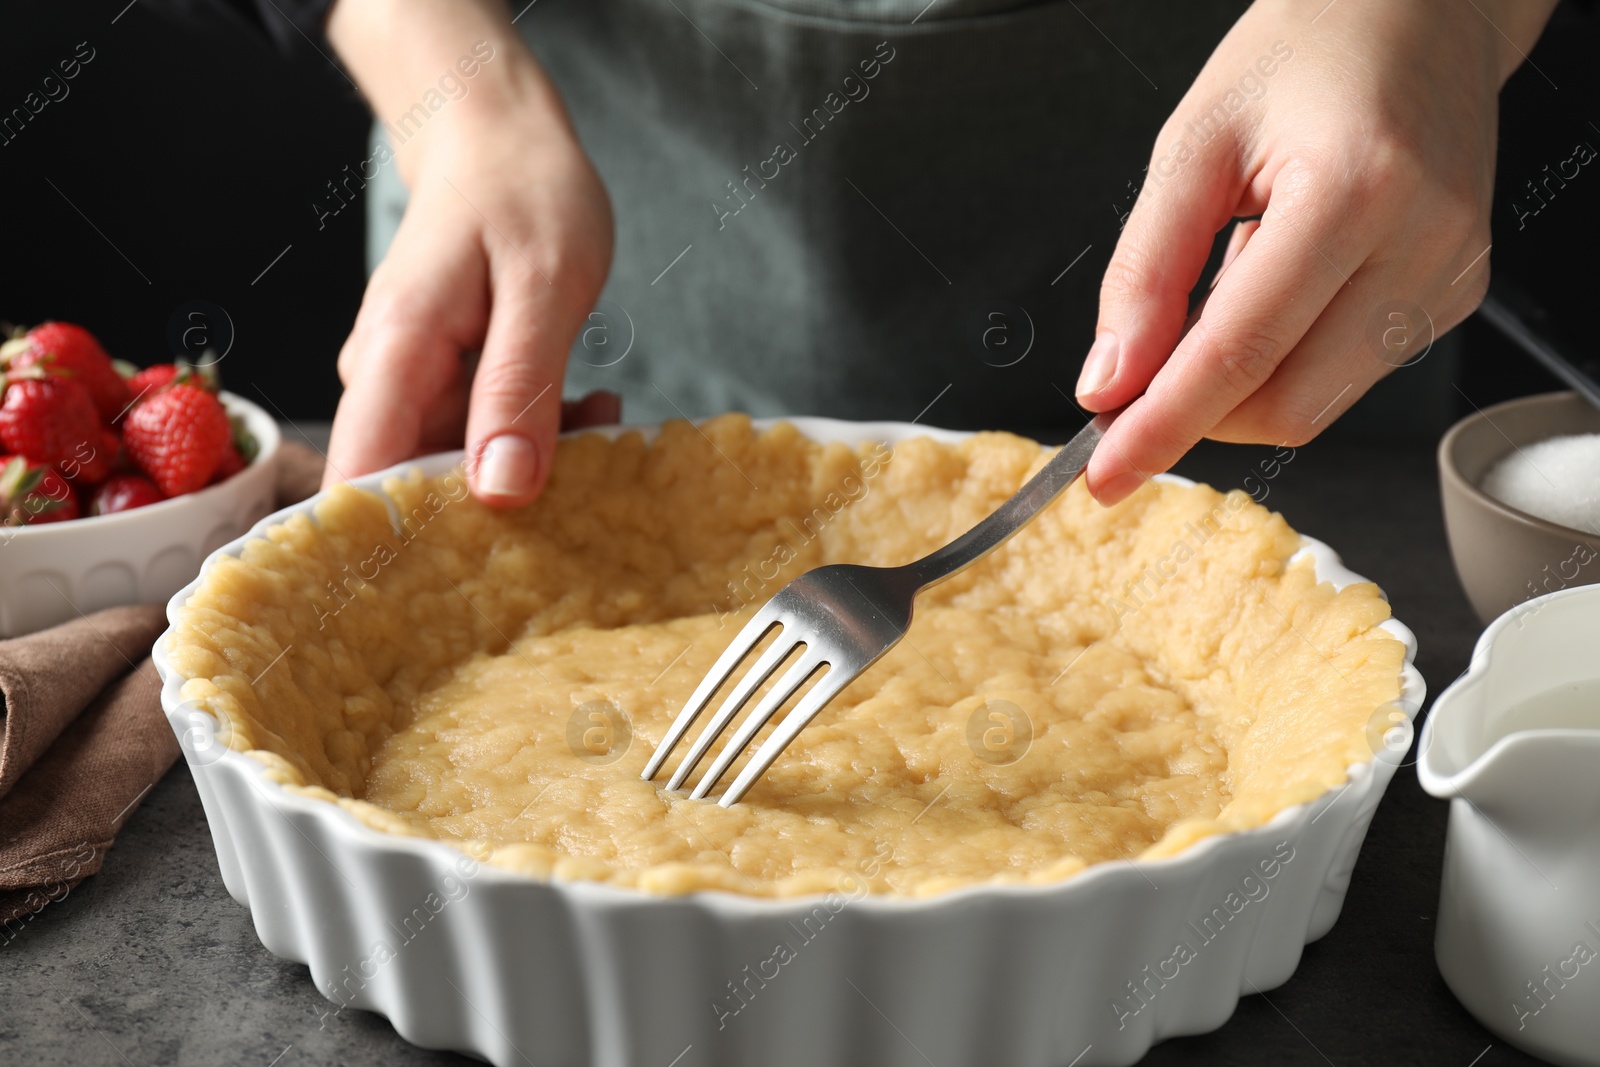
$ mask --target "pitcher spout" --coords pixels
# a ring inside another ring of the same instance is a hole
[[[1583,729],[1532,729],[1513,732],[1497,739],[1473,761],[1456,773],[1445,775],[1424,756],[1419,763],[1419,776],[1425,789],[1436,797],[1464,800],[1508,834],[1526,833],[1540,838],[1555,837],[1570,840],[1573,832],[1593,829],[1600,810],[1600,731]]]

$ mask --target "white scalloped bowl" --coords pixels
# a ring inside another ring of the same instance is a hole
[[[1230,1017],[1242,993],[1273,989],[1291,977],[1305,944],[1324,935],[1337,919],[1365,831],[1405,748],[1383,746],[1377,759],[1351,766],[1347,783],[1250,831],[1211,836],[1170,859],[1102,862],[1059,884],[974,886],[929,898],[823,896],[771,899],[708,891],[673,898],[589,882],[543,882],[481,864],[449,843],[377,832],[334,804],[292,793],[264,777],[262,765],[218,742],[216,720],[181,701],[182,678],[166,663],[164,637],[154,653],[166,711],[192,768],[230,895],[250,908],[261,943],[278,956],[308,964],[317,989],[332,1001],[323,1026],[348,1007],[380,1012],[410,1043],[480,1056],[501,1067],[748,1067],[983,1065],[987,1067],[1104,1067],[1133,1064],[1158,1040],[1216,1029]],[[815,441],[896,442],[919,434],[951,442],[967,435],[902,424],[787,419]],[[1400,703],[1409,723],[1425,697],[1411,630],[1391,619],[1382,626],[1407,646]],[[1360,581],[1324,543],[1304,539],[1319,578],[1339,587]],[[377,492],[383,479],[414,467],[438,475],[461,461],[454,453],[427,457],[354,482]],[[293,512],[310,515],[316,498],[269,517],[220,552],[232,555]],[[1178,942],[1196,946],[1189,959],[1174,963]],[[172,618],[198,583],[170,600]]]
[[[275,421],[262,408],[225,391],[220,396],[230,415],[240,416],[261,447],[255,461],[234,476],[196,492],[124,512],[34,526],[0,528],[0,638],[35,632],[110,606],[163,602],[195,578],[208,554],[238,538],[273,507],[280,432]]]

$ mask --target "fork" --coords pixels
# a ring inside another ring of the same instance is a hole
[[[813,569],[785,585],[756,612],[700,682],[642,771],[643,780],[652,780],[718,689],[731,677],[738,664],[775,628],[781,631],[734,688],[693,744],[668,783],[667,789],[678,790],[755,692],[798,647],[800,655],[734,733],[690,795],[694,799],[704,798],[762,729],[813,674],[826,666],[827,672],[782,721],[719,800],[723,808],[737,803],[796,737],[838,693],[900,641],[910,626],[916,594],[950,577],[998,547],[1059,496],[1081,473],[1116,413],[1097,415],[1008,500],[954,541],[914,562],[893,568],[838,563]]]

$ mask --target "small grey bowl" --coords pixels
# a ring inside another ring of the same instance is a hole
[[[1478,487],[1489,468],[1516,448],[1555,436],[1600,432],[1600,413],[1575,392],[1565,391],[1519,398],[1484,409],[1456,423],[1442,438],[1438,451],[1442,503],[1448,540],[1456,572],[1478,617],[1486,624],[1517,605],[1562,588],[1600,582],[1600,533],[1586,532],[1542,519],[1492,498]]]

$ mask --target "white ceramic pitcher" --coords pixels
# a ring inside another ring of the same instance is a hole
[[[1508,1042],[1559,1065],[1600,1066],[1600,585],[1567,589],[1527,602],[1497,619],[1478,640],[1469,671],[1439,696],[1422,732],[1418,770],[1424,789],[1451,802],[1436,939],[1436,960],[1454,994],[1485,1026]]]

